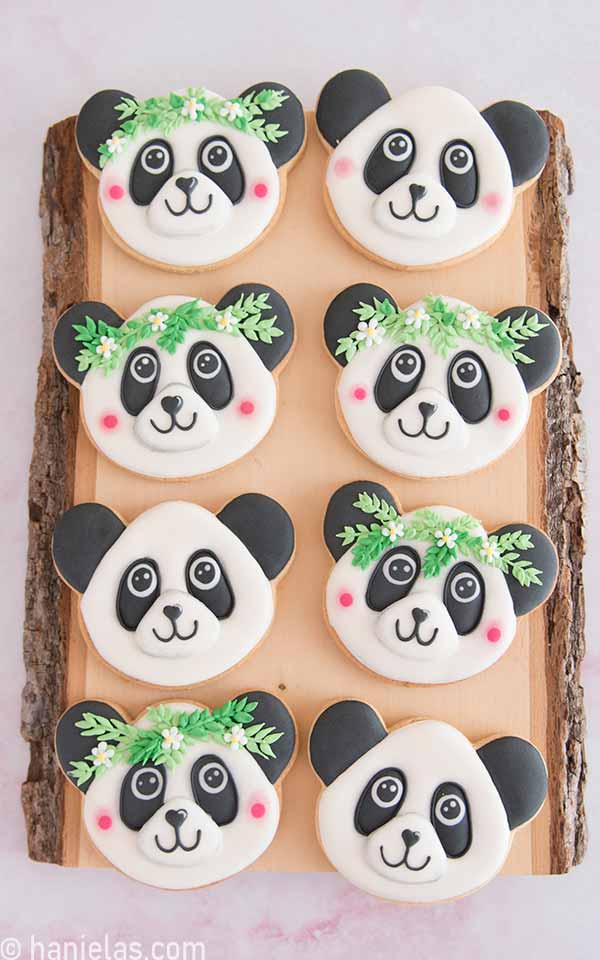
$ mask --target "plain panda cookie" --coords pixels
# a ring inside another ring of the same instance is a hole
[[[391,681],[414,684],[438,684],[466,680],[493,665],[508,651],[515,637],[518,619],[532,612],[553,593],[559,563],[554,545],[542,531],[526,523],[510,523],[488,533],[477,519],[451,506],[434,506],[403,513],[388,490],[380,484],[358,480],[340,487],[329,500],[324,521],[324,541],[335,563],[325,587],[325,610],[329,625],[344,650],[362,666]]]
[[[335,296],[324,317],[324,336],[327,349],[340,368],[336,391],[336,405],[340,421],[356,446],[374,462],[399,475],[418,478],[438,478],[463,475],[484,468],[507,452],[523,434],[529,418],[532,398],[545,389],[558,373],[561,360],[561,340],[556,326],[543,311],[529,306],[511,306],[494,316],[457,298],[431,294],[402,309],[385,289],[368,283],[357,283]]]
[[[446,264],[475,253],[491,243],[505,228],[512,213],[515,195],[540,175],[548,156],[549,140],[546,127],[536,112],[521,102],[499,101],[481,112],[459,93],[436,85],[413,89],[393,98],[381,80],[362,69],[343,70],[327,82],[319,97],[316,110],[317,129],[330,155],[325,176],[325,198],[329,214],[346,239],[366,255],[390,267],[411,269]]]
[[[301,153],[305,142],[305,120],[302,105],[292,91],[281,84],[260,82],[234,98],[223,98],[203,87],[192,87],[142,101],[120,90],[104,90],[91,97],[82,107],[76,122],[76,142],[83,160],[98,179],[98,201],[102,220],[110,236],[129,253],[153,265],[180,272],[200,270],[225,264],[251,248],[275,223],[284,203],[287,174]]]
[[[509,853],[513,832],[537,816],[547,794],[547,771],[541,754],[531,742],[515,736],[497,736],[473,745],[460,731],[446,723],[427,719],[411,720],[387,730],[378,713],[369,704],[356,700],[342,700],[327,707],[315,720],[309,739],[310,763],[324,786],[317,802],[316,820],[319,839],[325,855],[342,876],[366,893],[397,903],[435,903],[462,897],[487,884],[501,869]]]
[[[93,651],[118,672],[137,681],[164,687],[192,686],[210,680],[237,665],[252,653],[271,627],[275,611],[275,586],[293,557],[295,541],[293,523],[280,503],[262,494],[250,493],[235,498],[215,514],[193,502],[169,501],[147,509],[128,525],[108,507],[98,503],[81,503],[64,513],[56,525],[52,547],[54,563],[60,576],[79,596],[79,616],[82,630]]]
[[[250,283],[233,287],[214,305],[198,298],[165,295],[145,303],[126,320],[103,302],[83,302],[73,305],[59,319],[53,339],[54,357],[63,375],[80,390],[81,419],[92,442],[100,452],[120,466],[144,476],[175,480],[208,474],[238,460],[256,447],[268,432],[277,414],[278,378],[294,346],[294,322],[285,298],[268,286]]]
[[[149,707],[134,721],[130,721],[121,709],[103,701],[85,700],[70,707],[58,721],[55,740],[57,755],[64,774],[84,795],[83,820],[92,844],[107,861],[127,876],[155,887],[177,890],[208,886],[243,871],[269,847],[277,831],[281,810],[281,784],[295,757],[297,741],[295,721],[287,706],[277,697],[265,691],[250,691],[212,710],[200,704],[167,702]]]

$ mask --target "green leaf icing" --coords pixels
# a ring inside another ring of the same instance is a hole
[[[277,123],[268,123],[263,115],[279,108],[288,97],[283,90],[266,89],[259,92],[253,91],[242,98],[223,99],[212,94],[203,87],[190,87],[182,94],[172,92],[168,96],[152,98],[142,101],[124,97],[116,107],[118,127],[107,140],[99,146],[100,168],[104,167],[109,160],[123,151],[128,142],[141,130],[155,130],[167,135],[185,123],[209,120],[250,134],[265,142],[276,142],[288,133]]]
[[[94,778],[101,776],[115,763],[136,764],[163,764],[171,769],[183,760],[188,747],[199,741],[211,740],[228,745],[235,750],[243,748],[264,758],[276,758],[272,747],[284,734],[271,726],[253,722],[253,715],[258,703],[245,697],[230,701],[212,711],[207,708],[188,711],[177,710],[167,704],[149,708],[146,715],[151,726],[142,728],[114,719],[107,718],[88,712],[75,725],[80,731],[81,736],[94,738],[98,743],[82,761],[72,761],[69,774],[79,786]]]
[[[269,309],[267,292],[256,295],[252,293],[242,296],[231,306],[219,311],[215,306],[203,304],[199,299],[186,302],[176,308],[154,307],[144,314],[126,321],[119,327],[112,327],[89,316],[85,318],[85,324],[74,324],[75,340],[82,343],[82,348],[76,357],[79,370],[102,369],[106,375],[118,368],[122,361],[124,354],[141,342],[156,337],[156,345],[172,354],[184,341],[189,330],[204,330],[220,332],[269,344],[276,338],[283,335],[283,331],[275,326],[276,314],[266,319],[261,315]]]
[[[437,577],[446,566],[461,556],[471,558],[511,574],[522,586],[541,585],[541,570],[536,569],[528,559],[521,559],[521,553],[534,548],[530,535],[519,530],[496,536],[483,537],[472,532],[481,525],[473,516],[463,515],[449,521],[429,508],[414,512],[410,520],[405,521],[390,504],[376,496],[365,492],[360,494],[353,505],[373,520],[368,524],[347,525],[338,535],[344,547],[352,545],[353,565],[365,570],[387,549],[397,541],[430,542],[423,559],[422,569],[425,578]]]
[[[414,342],[420,337],[426,337],[435,351],[445,358],[449,351],[460,346],[460,340],[467,339],[478,345],[486,346],[505,357],[510,363],[534,364],[535,360],[522,351],[522,346],[530,339],[536,337],[547,324],[540,321],[537,314],[527,316],[525,312],[514,318],[510,316],[501,321],[487,313],[465,305],[450,307],[443,297],[431,295],[424,298],[424,307],[397,311],[387,298],[382,301],[374,297],[372,305],[361,302],[354,312],[359,318],[358,327],[347,336],[339,339],[335,356],[343,354],[348,363],[359,351],[388,339],[394,343]]]

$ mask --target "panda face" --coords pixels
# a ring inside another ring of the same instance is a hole
[[[317,123],[324,140],[333,148],[326,173],[326,192],[334,216],[347,235],[367,253],[393,266],[417,267],[447,262],[468,254],[489,243],[506,225],[512,212],[515,185],[540,173],[547,155],[548,138],[540,117],[522,104],[498,104],[481,113],[462,96],[442,87],[417,88],[392,99],[380,80],[363,71],[350,70],[336,76],[324,87],[317,109]]]
[[[239,497],[216,516],[194,503],[164,502],[140,515],[126,528],[110,510],[95,504],[83,504],[64,515],[55,532],[54,555],[58,571],[81,595],[80,608],[81,621],[94,649],[110,666],[129,677],[161,686],[179,686],[203,682],[224,672],[245,658],[257,645],[270,626],[274,612],[272,583],[289,561],[293,551],[293,528],[287,514],[276,502],[257,494]],[[269,523],[270,529],[252,531],[252,524]],[[275,549],[271,559],[267,556],[270,548]],[[112,533],[108,545],[106,528]]]
[[[278,168],[290,163],[301,150],[304,140],[304,114],[298,100],[287,88],[277,88],[283,99],[277,108],[264,113],[263,123],[278,124],[278,139],[264,140],[252,133],[249,114],[240,97],[229,102],[206,90],[197,90],[192,97],[178,92],[170,96],[181,102],[166,116],[166,105],[145,109],[131,131],[119,127],[121,103],[129,96],[118,91],[102,91],[84,104],[76,125],[79,150],[99,176],[99,204],[106,225],[116,240],[139,256],[171,268],[192,269],[225,262],[251,246],[264,233],[279,212],[284,191]],[[256,93],[265,93],[266,84],[251,88]],[[147,113],[153,113],[157,122],[144,122]]]
[[[81,413],[87,432],[98,449],[117,464],[142,475],[174,479],[210,473],[244,456],[262,440],[274,421],[277,403],[277,383],[272,371],[284,361],[293,343],[293,322],[285,301],[269,288],[256,285],[253,290],[267,292],[272,302],[268,313],[283,334],[269,344],[253,342],[244,335],[232,335],[228,329],[188,329],[173,351],[161,347],[161,332],[173,312],[187,304],[212,309],[205,301],[175,296],[157,298],[143,305],[125,322],[104,304],[77,303],[60,318],[55,337],[55,355],[63,373],[81,387]],[[141,322],[147,325],[148,335],[121,349],[118,366],[111,370],[91,367],[83,376],[75,360],[82,343],[75,339],[74,324],[84,323],[89,314],[114,326],[119,333]],[[235,325],[223,305],[217,321]],[[237,297],[227,295],[227,307]]]

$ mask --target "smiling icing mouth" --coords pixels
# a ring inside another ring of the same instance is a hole
[[[178,217],[182,216],[189,211],[190,212],[200,215],[206,213],[211,208],[213,199],[213,194],[211,193],[208,198],[208,201],[205,207],[201,209],[197,209],[193,207],[191,200],[189,196],[186,197],[186,201],[183,209],[177,211],[173,209],[169,203],[168,199],[164,200],[166,207],[172,215]]]
[[[416,207],[416,203],[413,201],[412,207],[407,214],[403,215],[397,213],[394,208],[392,200],[388,202],[388,207],[393,218],[397,220],[404,221],[413,216],[419,223],[426,223],[430,222],[436,218],[439,212],[439,205],[436,204],[433,214],[428,217],[423,217],[418,214]]]

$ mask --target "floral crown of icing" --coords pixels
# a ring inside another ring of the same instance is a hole
[[[127,142],[143,129],[156,130],[167,135],[185,123],[209,120],[250,134],[265,142],[276,142],[289,132],[280,128],[280,123],[266,123],[263,114],[279,108],[288,97],[283,90],[266,89],[258,92],[253,91],[243,97],[226,100],[212,94],[203,87],[188,87],[185,93],[171,93],[167,96],[152,98],[142,101],[124,97],[115,109],[119,116],[119,128],[98,148],[101,169],[112,158],[122,152]]]
[[[531,536],[519,530],[487,537],[473,534],[473,530],[481,524],[470,515],[463,515],[449,521],[430,509],[422,509],[414,512],[410,521],[404,521],[393,506],[377,496],[362,492],[353,505],[376,522],[344,527],[343,532],[337,534],[344,546],[352,545],[353,565],[365,570],[385,551],[398,540],[426,542],[432,543],[425,552],[422,567],[424,578],[437,577],[443,569],[460,555],[478,560],[513,576],[521,586],[528,587],[532,584],[541,585],[541,571],[532,566],[529,560],[521,559],[521,553],[534,548]]]
[[[284,735],[272,726],[253,722],[253,713],[259,702],[248,702],[248,696],[230,701],[212,711],[207,708],[190,711],[181,711],[164,704],[149,708],[146,715],[152,724],[149,728],[140,728],[115,718],[108,718],[89,712],[83,713],[83,719],[75,723],[82,736],[95,738],[96,744],[82,761],[72,761],[69,774],[79,786],[94,778],[101,776],[114,764],[121,762],[131,765],[140,764],[163,764],[171,769],[182,761],[188,747],[200,741],[211,740],[228,746],[233,750],[245,749],[266,759],[275,758],[272,745]]]
[[[548,324],[540,322],[537,314],[527,316],[526,312],[515,318],[510,317],[500,320],[476,308],[464,305],[451,308],[442,296],[427,295],[424,300],[425,306],[403,310],[396,310],[387,298],[381,301],[374,297],[372,305],[361,303],[353,312],[359,316],[358,327],[347,336],[339,339],[335,355],[344,354],[348,363],[357,352],[381,343],[384,338],[394,342],[412,342],[423,336],[428,338],[434,350],[445,358],[449,350],[459,347],[459,339],[468,339],[476,344],[486,346],[505,357],[511,363],[531,364],[536,361],[520,350],[523,343],[537,336]]]
[[[271,344],[273,339],[283,335],[283,331],[274,325],[277,317],[263,318],[262,312],[269,309],[268,300],[270,294],[266,293],[241,295],[234,304],[221,310],[212,305],[203,304],[199,299],[186,302],[173,309],[162,307],[154,307],[144,314],[126,321],[119,327],[112,327],[101,320],[97,321],[86,315],[84,324],[72,324],[76,333],[75,340],[84,344],[76,358],[79,370],[102,369],[106,375],[119,366],[125,353],[143,341],[155,337],[157,346],[173,355],[189,330],[205,330],[225,333],[235,337],[244,336],[249,340]]]

